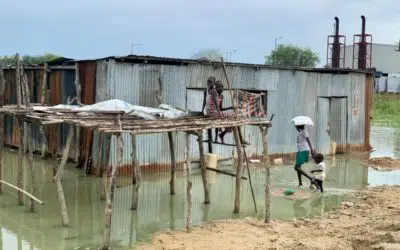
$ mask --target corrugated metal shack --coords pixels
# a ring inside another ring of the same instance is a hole
[[[234,89],[265,93],[264,105],[268,115],[275,114],[272,127],[269,131],[269,149],[271,155],[284,155],[296,152],[296,132],[290,121],[294,116],[303,115],[311,117],[315,122],[315,126],[309,129],[312,141],[319,152],[326,154],[332,152],[332,141],[337,143],[337,153],[353,150],[367,150],[369,145],[370,115],[372,101],[373,77],[372,73],[345,69],[301,69],[279,68],[262,65],[227,63],[227,71]],[[112,57],[93,60],[79,61],[79,74],[82,87],[82,103],[87,104],[117,98],[133,104],[152,107],[157,107],[156,91],[160,89],[159,80],[162,81],[164,102],[179,108],[185,108],[195,111],[202,111],[203,93],[208,76],[213,76],[222,81],[227,87],[220,63],[215,63],[183,59],[164,58],[145,56],[128,56],[126,57]],[[145,172],[160,171],[169,167],[170,159],[168,139],[166,134],[138,136],[138,159]],[[51,104],[65,103],[68,96],[76,95],[74,83],[74,72],[63,70],[50,73]],[[81,151],[84,156],[92,155],[95,162],[98,142],[98,135],[88,130],[82,130]],[[254,127],[243,127],[244,138],[252,144],[246,148],[248,153],[254,157],[262,154],[261,139]],[[184,134],[175,134],[177,162],[182,162],[184,158]],[[216,145],[214,151],[220,159],[234,157],[234,148]],[[124,156],[124,163],[128,174],[131,163],[130,143],[125,143]],[[192,141],[193,159],[198,157],[198,142]],[[116,149],[114,141],[111,150],[110,163],[115,163]],[[63,148],[66,135],[65,129],[61,129],[62,138],[58,148]],[[41,85],[39,72],[32,86]],[[10,143],[10,130],[7,126],[6,131],[7,142]],[[227,135],[226,142],[233,143],[232,135]],[[36,95],[41,96],[41,87],[37,87]],[[53,141],[55,134],[49,134],[49,142]],[[129,135],[125,135],[124,140],[130,142]],[[67,61],[62,64],[73,64],[75,61]],[[225,98],[226,105],[230,105],[229,98]]]

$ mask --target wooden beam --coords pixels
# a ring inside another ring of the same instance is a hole
[[[208,167],[206,167],[207,170],[222,174],[229,175],[227,176],[237,177],[237,175],[232,173],[221,170]],[[247,180],[247,177],[241,176],[242,181],[243,180]]]
[[[172,132],[168,132],[168,136],[170,152],[171,162],[171,170],[170,189],[170,193],[171,195],[175,195],[175,189],[176,171],[176,165],[175,150],[173,136]]]
[[[41,205],[44,205],[44,202],[40,200],[31,194],[26,191],[3,180],[0,180],[0,183],[4,184],[22,193],[30,198],[34,201]]]
[[[137,159],[137,152],[136,137],[135,135],[131,135],[132,153],[132,197],[131,210],[137,210],[138,206],[139,196],[139,190],[141,183],[141,176],[140,165]]]
[[[268,128],[263,128],[265,127],[260,126],[261,134],[262,134],[263,150],[263,156],[262,160],[265,166],[265,174],[266,172],[265,179],[265,204],[264,221],[265,223],[269,223],[271,218],[270,216],[271,212],[271,202],[270,187],[271,183],[270,178],[271,180],[270,173],[270,164],[268,156],[268,145],[267,134]]]
[[[54,178],[57,188],[58,197],[60,205],[62,218],[62,225],[65,227],[69,226],[68,212],[67,209],[64,195],[63,188],[61,182],[61,178],[63,174],[65,165],[67,161],[69,154],[70,149],[72,145],[73,137],[74,137],[75,129],[72,125],[70,128],[65,148],[63,154],[61,162],[57,170],[57,172]]]
[[[235,213],[239,213],[240,209],[240,204],[241,184],[241,179],[240,177],[242,173],[243,159],[243,149],[241,144],[241,140],[239,134],[239,129],[241,128],[235,127],[233,130],[234,139],[235,139],[237,155],[238,155],[236,174],[235,193],[234,212]]]
[[[190,136],[187,132],[186,135],[186,148],[185,152],[186,166],[186,191],[187,205],[186,224],[186,228],[189,233],[192,229],[193,222],[192,219],[192,202],[193,198],[192,191],[191,172],[190,153],[191,149],[190,144]]]
[[[202,130],[198,131],[198,140],[200,159],[200,165],[202,178],[204,193],[204,203],[206,204],[210,204],[209,190],[207,178],[206,167],[204,151],[203,132]]]

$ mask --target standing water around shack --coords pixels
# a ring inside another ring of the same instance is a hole
[[[62,228],[55,184],[51,181],[53,162],[36,159],[35,164],[38,170],[37,182],[39,188],[37,196],[45,202],[44,206],[38,208],[36,213],[30,213],[27,206],[17,206],[17,192],[4,186],[4,194],[0,196],[0,250],[41,249],[45,250],[84,249],[96,249],[102,241],[104,222],[104,202],[99,199],[100,182],[97,177],[85,176],[84,172],[68,166],[63,181],[64,188],[71,224],[69,228]],[[112,249],[129,249],[138,241],[145,241],[150,239],[152,233],[163,230],[184,228],[186,206],[185,189],[185,179],[179,173],[177,179],[177,191],[175,196],[169,196],[169,174],[153,174],[144,176],[140,192],[138,211],[130,211],[131,189],[127,184],[130,182],[129,178],[118,178],[114,202],[112,220]],[[318,215],[340,205],[342,194],[352,190],[365,188],[369,183],[373,185],[392,184],[400,184],[400,173],[395,171],[384,173],[365,168],[358,160],[351,160],[344,156],[337,156],[326,160],[327,168],[326,192],[322,199],[318,194],[309,199],[294,201],[272,196],[272,219],[290,219],[294,217],[305,217]],[[255,214],[250,190],[247,181],[243,181],[242,202],[241,211],[237,216],[232,213],[235,187],[234,179],[228,176],[210,173],[211,205],[203,205],[203,188],[200,174],[193,175],[193,221],[195,225],[212,220],[253,216],[262,217],[264,198],[264,176],[262,168],[252,168],[252,174],[259,214]],[[384,156],[399,157],[400,139],[400,130],[375,128],[372,131],[371,143],[376,150],[371,156]],[[272,169],[272,190],[296,187],[296,176],[292,166],[279,166]],[[3,158],[4,162],[4,180],[16,180],[17,153],[5,149]],[[25,186],[29,186],[29,178],[25,178]],[[307,169],[311,168],[313,164],[308,164]]]

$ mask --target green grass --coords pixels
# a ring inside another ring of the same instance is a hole
[[[372,123],[374,126],[378,126],[393,127],[400,128],[400,95],[390,94],[378,94],[374,93],[373,99],[372,118],[373,116]]]

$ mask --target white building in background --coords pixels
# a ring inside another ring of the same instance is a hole
[[[371,64],[372,68],[376,68],[378,72],[386,73],[390,75],[393,74],[400,74],[400,56],[399,45],[382,44],[372,43],[372,53]],[[353,45],[349,45],[345,47],[345,68],[353,68]],[[354,66],[357,67],[357,61]]]

